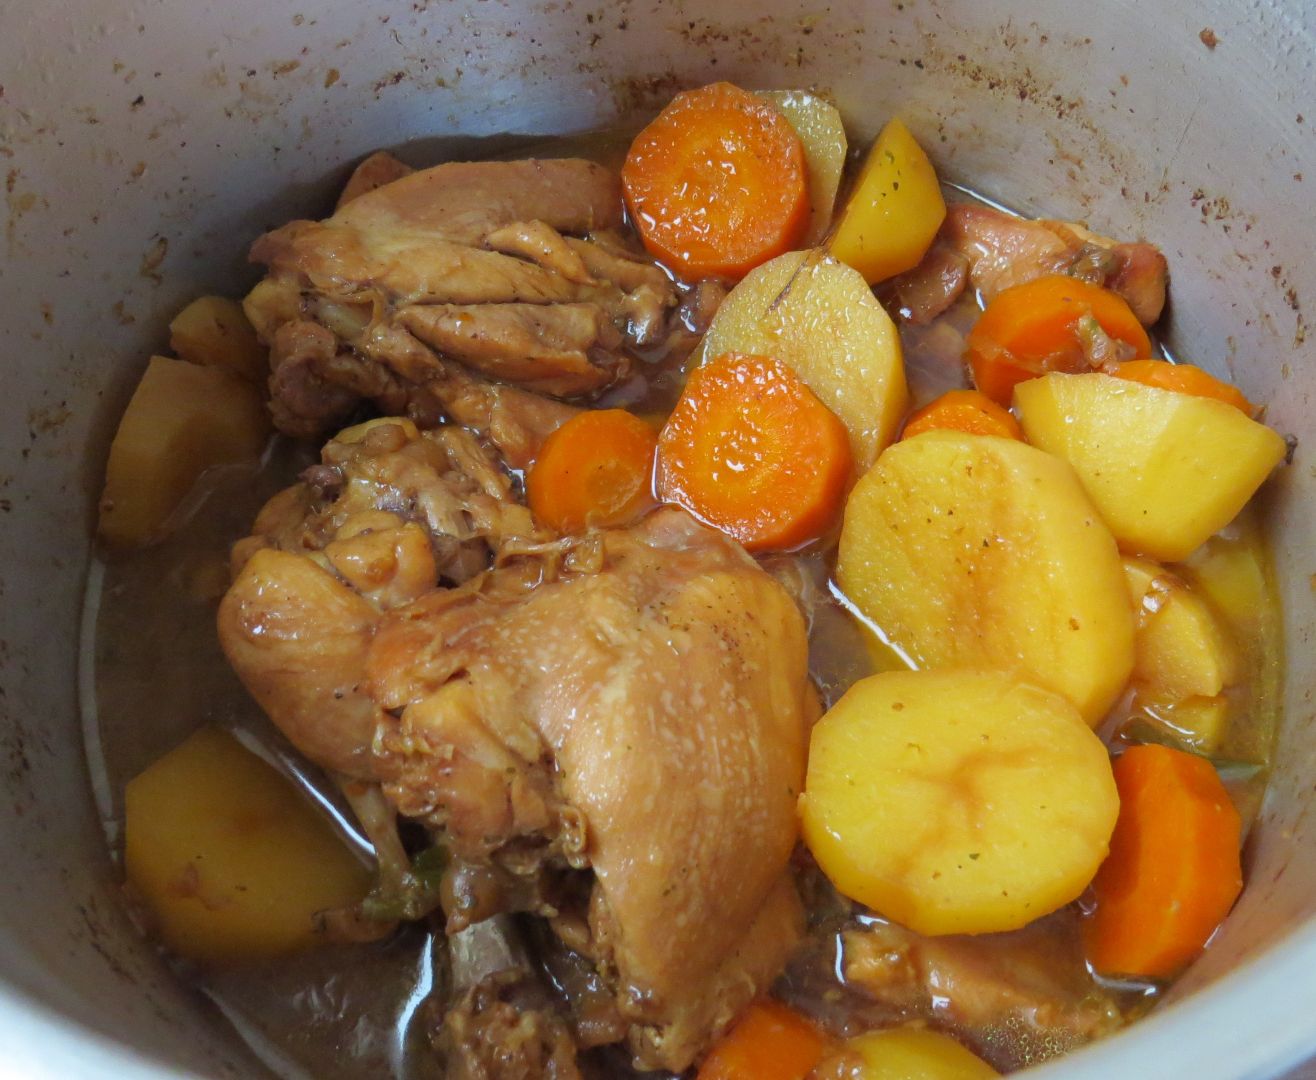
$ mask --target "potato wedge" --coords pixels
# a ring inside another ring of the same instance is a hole
[[[959,670],[880,673],[857,682],[813,729],[801,815],[804,839],[824,872],[841,893],[918,932],[928,935],[995,932],[1017,928],[1077,898],[1103,861],[1118,812],[1118,798],[1106,749],[1068,700],[1002,672]]]
[[[252,463],[258,460],[270,432],[270,423],[259,392],[250,384],[223,370],[158,356],[153,357],[122,418],[110,450],[104,490],[100,501],[98,535],[111,549],[137,546],[159,539],[167,521],[205,470],[223,464]]]
[[[815,249],[783,255],[750,272],[725,298],[703,340],[698,362],[702,363],[728,352],[770,356],[792,368],[847,427],[857,468],[865,471],[891,441],[907,406],[907,394],[899,336],[894,325],[859,273]]]
[[[846,508],[838,559],[838,583],[847,597],[918,668],[970,666],[1010,669],[1069,698],[1091,725],[1098,723],[1123,689],[1133,665],[1133,617],[1116,545],[1067,464],[1015,440],[934,430],[890,447],[854,488]]]
[[[285,778],[222,730],[205,727],[129,782],[125,795],[125,865],[129,884],[150,911],[162,941],[177,955],[214,965],[274,956],[310,946],[318,940],[316,913],[359,902],[369,888],[371,875],[326,822]]]
[[[812,247],[821,241],[831,224],[836,196],[846,159],[847,143],[843,121],[838,110],[820,97],[806,91],[782,90],[778,91],[760,91],[760,95],[773,102],[794,127],[803,145],[808,173],[810,201],[810,221],[802,242],[803,246]]]
[[[1228,627],[1207,601],[1177,576],[1149,560],[1129,557],[1124,560],[1126,580],[1137,617],[1134,673],[1135,705],[1173,733],[1184,747],[1207,755],[1218,751],[1229,722],[1230,704],[1224,692],[1244,678],[1242,659]]]
[[[847,1040],[843,1047],[859,1056],[864,1064],[855,1080],[987,1080],[1001,1075],[951,1036],[926,1028],[904,1027],[873,1031]]]
[[[1223,534],[1213,537],[1195,552],[1179,570],[1186,575],[1194,589],[1207,598],[1232,626],[1235,636],[1248,653],[1254,653],[1258,666],[1278,666],[1282,643],[1282,628],[1279,623],[1280,607],[1261,524],[1254,510],[1246,507]]]
[[[268,374],[268,356],[239,302],[221,296],[203,296],[186,306],[170,324],[170,346],[180,358],[196,364],[223,368],[253,383],[262,384]]]
[[[1145,559],[1125,558],[1124,567],[1130,597],[1139,615],[1135,641],[1134,682],[1162,700],[1180,700],[1196,696],[1213,697],[1238,682],[1242,674],[1239,652],[1226,627],[1203,598],[1197,595],[1182,581],[1159,566]]]
[[[1125,550],[1166,561],[1183,560],[1238,513],[1288,451],[1285,442],[1276,432],[1220,401],[1153,387],[1097,373],[1074,375],[1055,373],[1017,385],[1014,399],[1026,437],[1033,445],[1070,461],[1111,530]]]
[[[936,172],[920,145],[899,119],[892,119],[884,128],[868,154],[828,246],[833,256],[858,270],[871,285],[914,268],[923,259],[947,213]]]

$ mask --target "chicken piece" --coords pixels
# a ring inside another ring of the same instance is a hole
[[[1093,992],[1072,925],[1072,913],[1063,912],[1014,933],[968,937],[925,938],[892,923],[876,922],[843,934],[844,973],[847,983],[903,1014],[921,1014],[980,1034],[1028,1028],[1056,1046],[1072,1047],[1091,1040],[1117,1026],[1120,1014],[1114,1003]]]
[[[528,589],[523,575],[496,570],[464,595],[434,594],[387,617],[370,649],[370,692],[387,710],[404,709],[400,722],[387,724],[375,745],[393,778],[385,789],[403,812],[441,830],[459,855],[478,855],[492,840],[515,849],[542,835],[571,863],[593,867],[597,882],[588,915],[593,956],[601,971],[615,972],[618,1008],[632,1026],[628,1042],[642,1066],[680,1069],[775,975],[800,930],[800,905],[784,873],[796,835],[794,803],[802,782],[808,714],[807,648],[802,618],[783,589],[732,544],[676,510],[655,514],[634,530],[605,533],[605,565],[597,573],[569,574]],[[559,806],[548,834],[537,819],[541,806],[524,796],[551,774],[559,786]],[[496,822],[451,798],[462,774],[499,813]],[[489,755],[483,739],[490,732],[512,753],[512,763]],[[511,777],[504,799],[493,799],[488,787],[499,774]],[[472,717],[481,725],[472,750]]]
[[[324,564],[371,597],[379,608],[394,607],[428,593],[440,582],[459,585],[487,569],[505,554],[553,547],[554,537],[538,526],[527,508],[512,498],[511,480],[472,433],[451,425],[423,432],[405,418],[381,418],[345,430],[323,447],[320,464],[303,473],[304,482],[275,495],[257,516],[252,535],[235,546],[232,564],[236,579],[253,552],[269,546],[293,553],[322,552]],[[362,537],[389,538],[387,565],[351,566],[360,552]],[[407,524],[423,527],[424,547]]]
[[[940,236],[951,248],[964,254],[969,260],[969,280],[987,301],[1005,289],[1047,274],[1066,272],[1072,266],[1082,247],[1076,236],[1063,236],[1043,222],[1015,217],[987,207],[967,204],[954,204],[949,209]]]
[[[226,657],[256,701],[290,741],[311,760],[333,771],[360,778],[374,778],[378,773],[370,751],[371,739],[385,718],[382,709],[360,688],[369,643],[379,620],[378,612],[364,599],[308,558],[272,549],[257,551],[248,559],[239,578],[221,601],[218,616],[219,637]]]
[[[969,257],[943,241],[933,245],[917,268],[894,279],[884,293],[894,301],[895,308],[903,320],[920,326],[927,325],[944,312],[963,291],[968,281]]]
[[[243,308],[271,352],[272,409],[278,428],[294,435],[310,435],[342,422],[362,398],[387,411],[425,418],[426,406],[445,415],[453,370],[563,398],[594,394],[626,375],[632,363],[631,349],[655,343],[665,327],[665,312],[676,304],[675,287],[661,270],[620,241],[621,197],[616,175],[591,161],[568,159],[446,164],[404,176],[351,197],[325,222],[295,221],[264,235],[252,247],[252,259],[268,266],[268,275],[248,296]]]
[[[1144,326],[1159,320],[1165,301],[1169,268],[1160,250],[1144,242],[1120,243],[1094,233],[1077,223],[1019,218],[987,207],[969,204],[951,204],[937,241],[917,268],[893,280],[887,290],[910,322],[927,323],[947,309],[970,283],[987,302],[1003,290],[1048,274],[1064,273],[1109,288],[1123,296]]]
[[[580,251],[573,248],[571,240],[565,238],[552,227],[541,221],[515,223],[492,231],[485,238],[485,243],[493,250],[530,260],[574,283],[585,285],[597,284],[597,280],[588,269],[581,254],[597,247],[592,243],[576,241],[581,247]]]
[[[457,1001],[444,1011],[442,1022],[434,1031],[431,1038],[445,1058],[445,1077],[455,1080],[580,1080],[572,1034],[553,1008],[507,917],[495,917],[452,936],[450,943],[452,978]]]
[[[681,1070],[775,977],[802,930],[802,911],[786,867],[797,836],[795,802],[802,785],[808,728],[817,708],[808,680],[805,621],[786,590],[731,541],[675,509],[656,512],[633,528],[563,541],[541,531],[513,494],[508,478],[471,433],[449,426],[421,433],[409,420],[389,418],[349,428],[328,444],[301,484],[270,501],[236,564],[241,568],[219,611],[220,640],[238,675],[294,745],[322,765],[381,785],[393,807],[432,829],[456,861],[536,882],[550,875],[589,872],[591,884],[574,908],[538,886],[519,889],[593,965],[613,999],[633,1057],[643,1066]],[[429,539],[426,551],[413,546],[418,531]]]
[[[386,151],[377,151],[364,159],[355,168],[341,192],[335,210],[339,209],[355,199],[376,189],[410,174],[415,170]]]
[[[401,326],[437,351],[489,377],[517,384],[529,390],[559,396],[571,396],[598,389],[611,380],[608,370],[591,362],[591,352],[619,347],[622,336],[596,304],[566,303],[548,305],[507,303],[483,307],[437,304],[405,308],[397,317]]]
[[[510,481],[468,432],[450,426],[422,434],[407,420],[386,419],[349,429],[327,444],[310,480],[277,494],[258,515],[253,536],[234,546],[234,581],[218,608],[218,633],[225,655],[254,698],[295,746],[320,766],[363,779],[379,778],[369,747],[385,715],[357,688],[381,611],[430,595],[439,581],[462,583],[487,570],[502,553],[551,545],[552,538],[537,527],[527,509],[511,499]]]
[[[542,537],[496,473],[486,476],[445,442],[462,433],[446,428],[422,434],[397,420],[376,422],[329,443],[309,484],[277,498],[262,516],[270,547],[250,555],[221,606],[219,628],[226,655],[277,725],[314,761],[380,783],[397,809],[434,829],[457,858],[527,874],[574,866],[594,873],[579,940],[616,1000],[633,1056],[645,1067],[684,1068],[775,977],[802,928],[802,911],[787,872],[811,712],[804,620],[786,592],[733,543],[676,510],[657,512],[636,527],[566,544]],[[383,614],[311,559],[332,563],[336,545],[370,530],[398,530],[398,521],[424,524],[438,552],[449,539],[470,545],[488,570]],[[317,603],[326,626],[312,625]],[[269,626],[295,630],[271,637]]]
[[[1135,243],[1117,244],[1110,249],[1114,262],[1114,268],[1105,285],[1124,297],[1141,323],[1149,327],[1159,319],[1167,299],[1168,263],[1162,252],[1150,243]]]
[[[350,203],[332,220],[364,236],[404,233],[439,236],[455,243],[479,247],[495,229],[517,222],[538,221],[563,234],[582,236],[594,231],[619,227],[623,218],[619,177],[610,169],[585,159],[525,159],[512,161],[453,162],[418,171]]]

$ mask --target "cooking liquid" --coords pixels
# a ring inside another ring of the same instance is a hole
[[[318,448],[276,438],[257,469],[227,468],[206,475],[179,516],[180,525],[163,543],[92,564],[84,618],[81,689],[87,755],[107,839],[116,860],[121,859],[124,786],[134,776],[205,723],[226,727],[296,782],[367,862],[370,852],[334,788],[317,769],[298,758],[243,689],[221,654],[214,627],[216,605],[228,582],[228,550],[247,533],[262,503],[317,458]],[[275,1073],[284,1076],[364,1076],[406,1078],[438,1075],[437,1060],[428,1046],[425,1001],[435,987],[436,951],[443,945],[420,923],[379,944],[325,947],[297,956],[205,974],[179,964],[180,973],[216,1004]],[[771,560],[804,595],[810,610],[810,669],[827,706],[859,677],[905,664],[876,626],[861,625],[831,581],[831,557],[815,552]],[[908,1017],[849,990],[841,977],[840,932],[877,919],[853,912],[825,883],[813,882],[824,898],[814,905],[812,934],[777,988],[785,997],[826,1022],[835,1031],[849,1033]],[[1273,603],[1247,626],[1235,626],[1248,664],[1250,707],[1242,710],[1227,745],[1240,751],[1221,770],[1249,821],[1259,805],[1278,708],[1279,612]],[[914,406],[963,383],[962,340],[980,308],[968,294],[929,327],[900,327]],[[998,935],[1004,965],[1016,947],[1112,1002],[1125,1019],[1141,1013],[1159,993],[1153,984],[1108,985],[1075,964],[1076,916],[1072,909],[1014,935]],[[572,139],[431,140],[399,151],[417,166],[442,160],[576,154],[618,166],[630,135],[607,132]],[[960,1030],[965,1040],[1003,1069],[1029,1064],[1071,1048],[1021,1023],[1012,1028]],[[648,357],[644,380],[627,390],[625,404],[639,412],[667,412],[678,397],[683,372],[660,354]],[[1246,519],[1210,544],[1237,549],[1268,566],[1255,523]],[[635,1076],[616,1054],[595,1065],[608,1076]],[[1117,712],[1105,729],[1112,739],[1142,721]],[[970,200],[972,192],[947,188],[948,199]],[[953,1028],[944,1011],[934,1005],[933,1020]]]

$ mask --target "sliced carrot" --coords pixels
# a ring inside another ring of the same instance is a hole
[[[1092,883],[1097,905],[1085,928],[1087,955],[1094,967],[1103,973],[1159,977],[1172,976],[1194,958],[1229,911],[1242,888],[1240,853],[1241,820],[1211,763],[1198,756],[1155,744],[1131,747],[1113,765],[1121,805],[1108,856]]]
[[[562,533],[578,533],[591,526],[606,527],[624,524],[655,504],[652,476],[657,437],[654,427],[623,409],[583,411],[557,429],[547,438],[526,479],[528,506],[539,520]]]
[[[930,430],[951,430],[969,434],[986,435],[1022,440],[1022,432],[1018,423],[1009,411],[979,391],[962,389],[949,391],[909,417],[904,427],[902,439],[907,439]]]
[[[1255,406],[1235,387],[1218,379],[1196,366],[1151,359],[1125,361],[1110,371],[1112,375],[1149,386],[1222,401],[1237,408],[1251,418],[1256,411]]]
[[[1014,385],[1050,371],[1080,372],[1089,368],[1077,325],[1083,316],[1092,315],[1107,335],[1134,348],[1136,357],[1148,357],[1151,347],[1147,334],[1125,300],[1113,292],[1064,275],[1049,275],[1006,289],[992,300],[968,336],[965,356],[971,366],[976,387],[998,403],[1009,405]]]
[[[808,225],[810,207],[806,160],[800,138],[784,114],[768,100],[724,82],[679,94],[633,141],[621,174],[628,209],[648,251],[688,278],[720,277],[738,279],[756,266],[795,247]]]
[[[838,518],[853,462],[847,428],[790,368],[769,357],[727,353],[695,371],[659,438],[657,485],[660,498],[686,507],[697,516],[739,540],[749,550],[792,549],[825,534]]]
[[[699,1068],[696,1080],[804,1080],[821,1058],[827,1044],[824,1037],[813,1024],[789,1008],[774,1001],[764,1000],[751,1005],[734,1027],[712,1050]]]

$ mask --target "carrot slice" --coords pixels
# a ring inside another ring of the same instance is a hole
[[[1095,968],[1105,973],[1160,977],[1172,976],[1198,954],[1243,889],[1240,856],[1241,820],[1213,766],[1202,757],[1157,745],[1131,747],[1113,765],[1121,806],[1108,857],[1092,883],[1097,906],[1085,929],[1087,955]]]
[[[819,1061],[827,1045],[824,1036],[811,1023],[789,1008],[774,1001],[760,1001],[750,1006],[732,1030],[712,1050],[699,1068],[696,1080],[803,1080]]]
[[[826,533],[839,516],[853,461],[846,427],[790,368],[769,357],[727,353],[695,371],[659,438],[657,490],[663,501],[676,503],[740,541],[750,551],[795,548]]]
[[[1049,275],[1004,290],[989,304],[968,336],[965,356],[971,366],[976,387],[998,403],[1009,405],[1014,385],[1050,371],[1078,372],[1090,369],[1079,334],[1079,320],[1090,314],[1108,336],[1134,348],[1136,358],[1149,356],[1151,345],[1147,334],[1125,300],[1113,292],[1064,275]]]
[[[1018,423],[1009,411],[979,391],[962,389],[949,391],[909,417],[904,427],[902,439],[907,439],[930,430],[951,430],[970,434],[994,436],[1022,440],[1022,432]]]
[[[808,226],[810,207],[806,161],[800,137],[785,116],[768,100],[724,82],[679,94],[633,141],[621,174],[628,209],[649,252],[688,278],[719,277],[737,279],[769,259],[794,248]]]
[[[652,479],[657,437],[654,427],[623,409],[583,411],[548,436],[526,479],[528,504],[538,519],[561,533],[577,533],[591,526],[606,527],[624,524],[655,504]]]
[[[1173,364],[1162,360],[1142,359],[1123,362],[1109,372],[1114,376],[1154,387],[1222,401],[1237,408],[1251,418],[1256,412],[1255,406],[1235,387],[1216,378],[1196,366],[1184,364]]]

